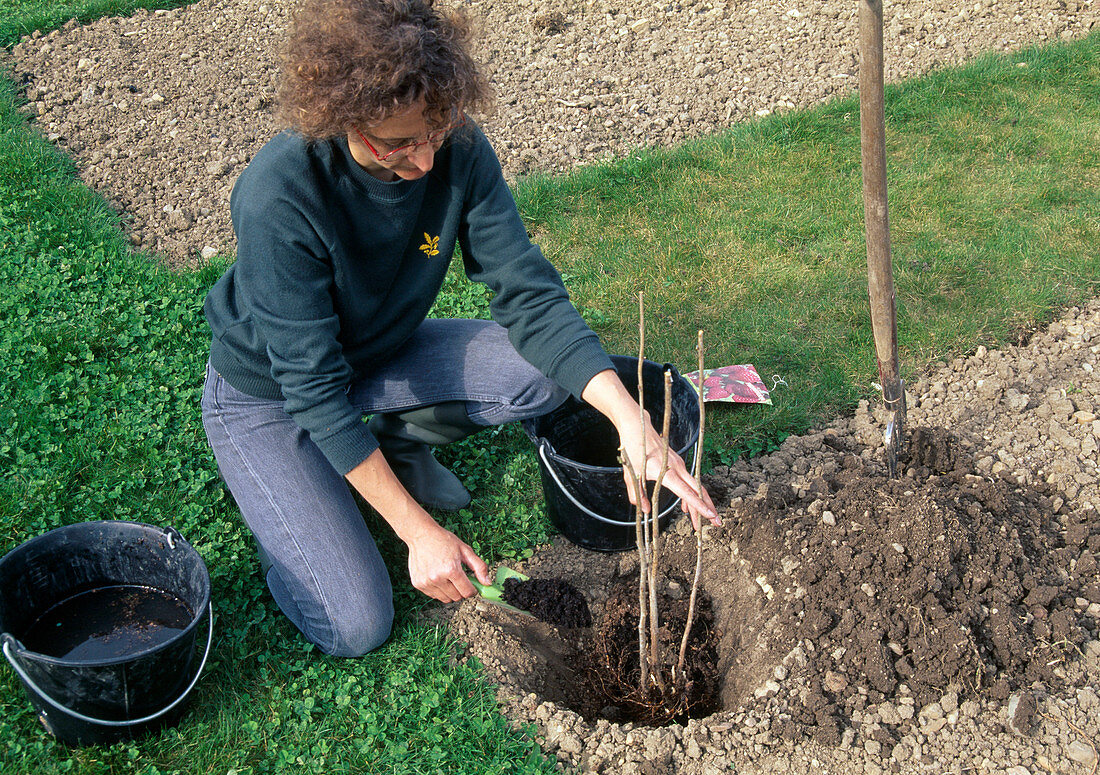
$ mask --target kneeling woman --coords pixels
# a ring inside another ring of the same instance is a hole
[[[289,127],[262,148],[234,186],[230,207],[238,243],[237,260],[209,292],[204,311],[214,333],[202,404],[204,425],[219,468],[260,548],[269,588],[278,605],[310,642],[331,655],[358,656],[380,645],[389,636],[394,614],[389,576],[347,485],[358,491],[408,546],[410,579],[417,590],[448,603],[474,595],[466,569],[488,583],[487,564],[461,539],[435,522],[424,508],[458,509],[471,500],[458,478],[434,460],[428,445],[456,441],[484,427],[544,415],[572,394],[594,406],[614,424],[635,468],[644,442],[651,479],[660,465],[660,439],[619,380],[597,338],[571,304],[558,274],[529,240],[490,144],[465,111],[485,106],[488,87],[467,50],[466,28],[459,17],[433,8],[429,0],[307,0],[296,18],[286,56],[280,98],[281,117]],[[493,321],[427,319],[457,244],[468,279],[491,287]],[[717,517],[676,454],[665,486],[681,497],[692,519]]]

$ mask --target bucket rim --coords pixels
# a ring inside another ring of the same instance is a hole
[[[573,460],[562,455],[555,450],[552,443],[546,437],[536,434],[528,423],[524,423],[523,427],[528,436],[537,447],[543,447],[552,459],[557,462],[566,461],[572,466],[585,471],[596,473],[613,473],[622,471],[622,465],[610,466],[597,466]],[[694,395],[698,396],[697,387],[672,364],[667,362],[662,363],[648,359],[643,359],[643,366],[655,366],[663,371],[670,371],[676,380],[680,380],[690,388]],[[697,426],[690,439],[680,448],[675,451],[682,457],[697,445],[699,430]],[[636,364],[639,359],[635,356],[613,354],[609,356],[616,366]]]
[[[60,526],[25,541],[8,552],[0,559],[0,563],[16,552],[60,531],[74,531],[79,528],[108,525],[127,525],[155,532],[168,539],[169,545],[174,551],[179,546],[183,551],[193,553],[199,561],[204,581],[201,602],[188,625],[172,638],[162,643],[119,657],[83,660],[71,660],[47,655],[28,649],[12,632],[0,632],[0,640],[9,642],[15,655],[27,658],[34,662],[64,667],[108,667],[127,663],[153,655],[192,635],[209,609],[211,600],[211,587],[209,571],[201,556],[176,528],[170,526],[166,528],[129,520],[93,520]]]
[[[612,474],[616,473],[623,474],[623,465],[611,466],[597,466],[570,459],[557,452],[550,441],[544,437],[536,437],[536,444],[544,449],[547,455],[556,462],[567,462],[570,466],[587,472]],[[697,446],[698,436],[697,428],[692,436],[676,453],[682,458]]]

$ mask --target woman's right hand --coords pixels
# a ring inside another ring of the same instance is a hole
[[[439,525],[407,492],[397,479],[380,451],[376,451],[346,475],[349,481],[378,512],[408,546],[410,579],[414,587],[440,602],[455,602],[478,594],[466,574],[466,568],[474,572],[480,582],[488,586],[492,583],[487,565],[470,546],[459,539],[455,534]]]
[[[466,568],[471,569],[482,584],[492,585],[487,565],[469,545],[459,539],[455,534],[432,521],[430,525],[426,524],[408,539],[410,579],[414,587],[431,597],[444,603],[455,602],[478,594],[466,574]]]
[[[643,413],[638,403],[625,387],[615,371],[605,370],[593,376],[582,393],[582,398],[609,419],[617,430],[622,450],[631,464],[634,475],[644,476],[647,481],[657,480],[663,465],[665,444],[651,422],[648,412]],[[689,514],[694,528],[698,530],[704,517],[717,527],[722,521],[709,494],[691,474],[678,454],[670,448],[667,458],[667,468],[662,485],[680,498],[683,511]],[[642,511],[649,514],[651,507],[645,493],[635,491],[637,484],[628,468],[623,474],[629,501],[636,506],[640,495]]]

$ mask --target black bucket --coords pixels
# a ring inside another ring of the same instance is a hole
[[[104,744],[135,737],[177,723],[209,655],[212,638],[212,614],[209,573],[199,554],[175,530],[122,521],[84,522],[56,529],[21,544],[0,559],[0,634],[3,652],[22,681],[44,727],[60,741],[72,745]],[[197,669],[193,669],[196,635],[204,613],[208,619],[207,646]],[[171,606],[172,621],[151,619],[148,605],[160,610]],[[127,609],[129,620],[124,626],[108,620]],[[75,613],[76,624],[66,626],[59,611]],[[88,637],[82,645],[70,648],[78,640]]]
[[[524,427],[538,448],[540,472],[549,519],[568,540],[582,547],[607,552],[622,551],[636,546],[634,508],[630,503],[625,484],[622,465],[618,463],[618,435],[611,422],[590,406],[570,397],[562,406],[546,415],[525,422]],[[670,446],[691,466],[699,433],[698,395],[693,386],[670,365],[662,365],[647,360],[643,365],[644,404],[656,429],[662,429],[664,410],[664,371],[672,372],[670,435]],[[637,357],[611,356],[616,372],[630,393],[637,398]],[[678,509],[680,498],[663,488],[656,510],[660,529],[665,529]]]

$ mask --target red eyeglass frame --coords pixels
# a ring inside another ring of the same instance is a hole
[[[356,126],[355,131],[361,140],[368,148],[377,161],[384,162],[399,154],[406,155],[425,145],[433,145],[442,142],[451,132],[467,123],[467,117],[464,112],[460,112],[458,118],[447,126],[428,133],[426,140],[397,147],[384,154],[380,154],[374,146]]]

